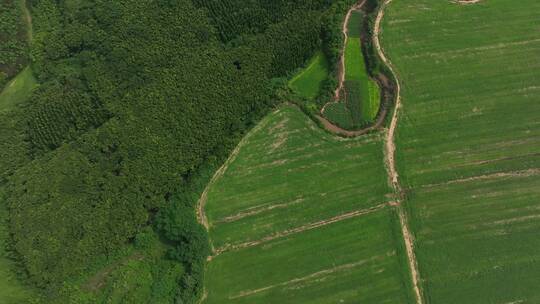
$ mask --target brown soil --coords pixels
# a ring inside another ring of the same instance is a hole
[[[471,4],[475,4],[480,2],[483,0],[457,0],[453,1],[454,3],[464,5]]]

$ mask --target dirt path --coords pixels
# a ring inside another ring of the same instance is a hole
[[[480,2],[483,0],[457,0],[453,1],[454,3],[464,5],[471,4],[475,4]]]
[[[403,196],[403,191],[399,182],[399,176],[396,169],[395,160],[395,132],[399,117],[399,113],[402,107],[401,100],[401,89],[399,80],[392,64],[385,54],[381,46],[380,41],[381,22],[384,16],[385,9],[393,0],[386,0],[380,9],[375,22],[373,39],[375,47],[382,61],[386,64],[390,71],[394,76],[396,84],[396,96],[394,112],[392,116],[390,125],[386,135],[385,152],[385,160],[390,182],[395,191],[398,195],[399,204],[395,205],[399,216],[402,233],[404,239],[412,280],[415,297],[418,304],[424,303],[420,287],[420,277],[417,262],[414,251],[414,239],[410,231],[408,223],[408,216],[402,204]]]
[[[350,18],[351,14],[355,11],[360,9],[364,4],[368,0],[363,0],[362,2],[358,3],[349,9],[345,17],[344,22],[342,28],[342,32],[344,36],[344,40],[343,47],[340,58],[340,67],[338,71],[338,86],[334,93],[334,100],[337,101],[339,100],[339,96],[344,84],[345,78],[345,48],[348,38],[348,25]],[[324,106],[323,109],[324,111]]]
[[[20,2],[21,8],[23,11],[24,18],[27,26],[27,28],[28,42],[31,43],[33,38],[33,34],[32,17],[28,8],[28,4],[26,0],[21,0]]]

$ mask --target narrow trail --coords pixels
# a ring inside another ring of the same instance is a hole
[[[403,196],[403,191],[399,181],[399,176],[396,169],[395,158],[395,132],[399,117],[399,113],[402,107],[401,100],[401,86],[394,67],[390,61],[386,56],[381,46],[380,41],[381,22],[384,16],[386,7],[394,0],[386,0],[382,5],[379,11],[375,22],[373,40],[376,49],[381,59],[386,65],[394,76],[396,85],[396,94],[395,107],[391,122],[386,134],[385,151],[385,160],[390,182],[394,190],[398,195],[398,204],[395,206],[399,216],[402,233],[405,244],[408,262],[411,274],[413,288],[417,304],[423,304],[424,302],[420,288],[420,277],[418,269],[418,265],[414,250],[414,238],[410,231],[408,221],[408,215],[402,204]]]
[[[345,47],[343,47],[340,58],[340,67],[338,73],[338,86],[334,93],[334,101],[338,101],[340,96],[339,96],[344,84],[345,78]],[[351,14],[355,11],[360,9],[364,5],[367,0],[363,0],[362,2],[358,3],[349,9],[345,17],[344,22],[342,28],[342,32],[344,36],[344,41],[343,45],[345,46],[347,42],[348,38],[348,25],[350,18]],[[324,112],[324,106],[322,110]]]
[[[26,0],[21,0],[20,3],[21,7],[27,27],[27,33],[29,45],[32,42],[33,38],[33,34],[32,17],[28,8],[28,1]]]
[[[454,3],[463,5],[474,4],[481,2],[483,0],[456,0],[452,2],[454,2]]]

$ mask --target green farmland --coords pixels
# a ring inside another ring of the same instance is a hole
[[[375,119],[379,109],[381,96],[380,95],[380,89],[377,83],[369,77],[362,51],[361,32],[361,28],[364,16],[364,12],[356,11],[351,14],[348,26],[348,32],[349,38],[345,47],[345,83],[346,101],[356,124],[371,122]]]
[[[328,63],[325,55],[321,52],[317,52],[309,62],[306,68],[293,77],[289,82],[289,87],[294,91],[306,98],[311,99],[316,98],[320,91],[322,83],[328,76]]]
[[[352,11],[348,25],[348,38],[344,47],[344,53],[345,71],[342,100],[345,106],[333,105],[325,109],[325,115],[328,119],[344,128],[349,129],[357,128],[374,121],[379,110],[381,95],[380,89],[377,83],[369,77],[362,49],[361,31],[364,13],[360,11]]]
[[[388,185],[383,162],[381,135],[373,135],[355,140],[343,140],[321,131],[302,113],[294,107],[286,106],[267,117],[247,136],[238,153],[222,176],[209,189],[206,208],[210,226],[210,235],[215,250],[221,253],[210,262],[206,277],[207,303],[359,303],[409,303],[410,291],[408,287],[409,277],[402,250],[399,223],[387,203],[393,200],[393,194]]]
[[[410,200],[406,202],[411,218],[411,227],[416,237],[416,249],[423,290],[427,303],[540,303],[540,292],[537,287],[540,280],[540,153],[540,20],[540,2],[533,0],[515,2],[500,0],[483,1],[474,5],[457,5],[447,1],[417,0],[395,0],[388,6],[383,23],[382,43],[396,68],[402,85],[402,104],[397,137],[397,165]]]

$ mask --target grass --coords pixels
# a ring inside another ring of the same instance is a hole
[[[386,178],[383,162],[382,137],[378,133],[354,140],[343,140],[323,132],[296,107],[284,106],[264,119],[245,139],[237,155],[223,175],[209,189],[206,210],[210,225],[210,235],[215,249],[261,240],[269,236],[275,236],[261,244],[227,251],[211,260],[206,277],[207,303],[359,303],[407,303],[410,298],[407,269],[403,266],[400,236],[396,234],[398,223],[388,207],[379,208],[371,213],[340,220],[308,230],[299,229],[313,223],[320,223],[341,215],[382,205],[394,198]]]
[[[29,66],[22,71],[12,80],[8,83],[0,94],[0,112],[4,111],[8,111],[18,104],[24,101],[31,95],[32,91],[37,85],[36,81]]]
[[[484,1],[476,5],[460,6],[447,1],[395,1],[389,6],[383,21],[382,44],[395,66],[402,84],[402,104],[397,139],[397,164],[403,184],[409,193],[407,204],[411,215],[411,227],[417,239],[417,254],[425,294],[429,303],[540,303],[540,291],[536,286],[540,277],[539,209],[540,127],[539,79],[540,24],[538,20],[540,1],[522,0],[519,5],[501,0]]]
[[[309,62],[306,68],[301,71],[289,81],[289,87],[294,91],[304,97],[309,99],[313,99],[317,97],[320,91],[323,81],[328,77],[328,63],[326,58],[323,53],[318,51]]]

